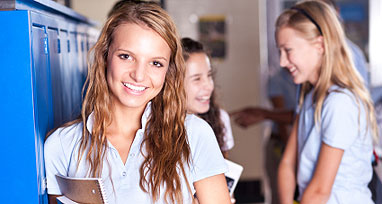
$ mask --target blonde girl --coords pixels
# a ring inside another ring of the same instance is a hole
[[[299,200],[301,204],[329,203],[364,204],[372,203],[370,191],[367,186],[372,176],[372,168],[371,163],[373,144],[373,136],[377,138],[376,124],[372,102],[359,74],[355,68],[346,43],[344,33],[334,11],[324,3],[317,1],[304,1],[285,11],[280,15],[276,23],[276,38],[278,47],[280,51],[280,65],[288,70],[293,77],[294,83],[301,85],[298,115],[279,167],[279,194],[281,203],[293,203],[296,180],[299,188]]]

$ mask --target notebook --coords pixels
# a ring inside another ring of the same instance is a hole
[[[243,167],[240,165],[231,161],[226,159],[227,160],[225,160],[228,166],[228,172],[225,173],[225,177],[227,182],[228,189],[231,196],[232,196],[235,188],[238,182],[240,177],[243,170]]]
[[[57,200],[63,203],[72,203],[64,200],[69,199],[75,203],[81,203],[104,204],[108,204],[107,200],[102,179],[100,178],[78,178],[68,177],[60,175],[55,175],[61,192],[66,198],[61,198]]]

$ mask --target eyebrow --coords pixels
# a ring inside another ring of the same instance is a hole
[[[166,57],[160,56],[155,56],[157,57],[152,57],[152,59],[161,59],[166,61],[167,63],[168,59]],[[131,53],[134,55],[134,53],[128,50],[122,48],[118,48],[118,49],[115,50],[117,51],[121,51]]]

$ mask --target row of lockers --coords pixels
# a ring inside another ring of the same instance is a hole
[[[78,18],[58,11],[60,7],[52,8],[55,4],[44,5],[39,1],[18,0],[14,1],[23,5],[28,4],[27,9],[16,9],[8,11],[0,11],[0,44],[2,48],[0,52],[0,65],[1,69],[0,80],[0,91],[1,95],[0,110],[2,117],[0,125],[2,139],[5,143],[4,148],[0,148],[0,154],[3,155],[0,161],[5,167],[0,170],[2,174],[0,181],[1,185],[0,190],[3,203],[47,203],[43,154],[43,146],[46,134],[49,130],[77,117],[80,111],[82,87],[87,73],[87,53],[96,40],[97,32],[93,25]]]

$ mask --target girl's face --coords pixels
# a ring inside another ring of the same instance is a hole
[[[185,87],[186,92],[187,96],[187,109],[189,113],[204,113],[208,111],[210,107],[210,99],[212,92],[214,88],[214,85],[212,77],[212,72],[210,62],[208,56],[204,53],[192,53],[186,62]]]
[[[107,81],[109,89],[112,94],[112,99],[116,107],[135,109],[144,109],[147,103],[156,96],[161,91],[169,65],[171,51],[167,43],[161,36],[151,29],[142,25],[131,23],[126,23],[118,26],[113,34],[113,40],[109,48],[107,59]]]
[[[321,67],[323,54],[323,40],[321,35],[312,41],[309,41],[303,38],[302,34],[289,27],[284,27],[279,30],[277,37],[277,41],[278,47],[280,51],[280,66],[287,69],[293,77],[294,83],[299,84],[306,82],[308,82],[314,86],[317,82],[319,76],[319,72]]]

